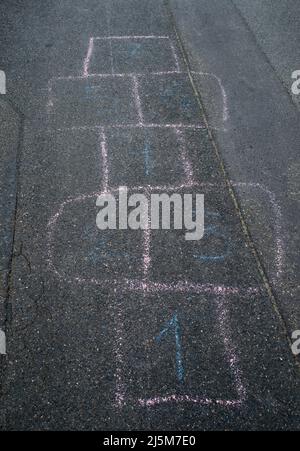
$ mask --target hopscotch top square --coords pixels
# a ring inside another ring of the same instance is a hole
[[[84,63],[83,76],[115,74],[125,74],[176,73],[180,72],[179,60],[174,45],[168,36],[108,36],[106,37],[91,37],[88,50]]]

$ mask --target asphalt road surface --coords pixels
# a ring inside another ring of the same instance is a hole
[[[171,0],[85,0],[3,1],[0,6],[1,38],[0,69],[7,73],[7,94],[0,97],[1,126],[0,205],[1,233],[0,325],[7,335],[7,354],[1,356],[0,426],[5,430],[137,430],[300,429],[299,360],[291,352],[291,333],[300,328],[299,296],[299,120],[298,99],[292,97],[288,83],[289,72],[267,38],[269,29],[284,42],[287,29],[293,36],[299,10],[276,31],[255,1],[253,9],[243,1]],[[96,226],[96,197],[102,192],[115,193],[119,186],[127,186],[129,193],[205,194],[205,237],[199,241],[186,241],[182,231],[99,231]],[[295,46],[285,52],[287,65],[292,61],[299,65],[299,54],[292,57]],[[262,24],[257,31],[255,14],[259,14]],[[291,2],[279,2],[284,13]]]

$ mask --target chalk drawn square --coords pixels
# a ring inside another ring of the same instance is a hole
[[[205,203],[205,211],[204,216],[205,228],[204,237],[200,240],[186,241],[186,230],[165,230],[151,231],[151,265],[149,271],[149,276],[152,281],[172,284],[188,282],[194,284],[213,284],[229,286],[232,284],[232,274],[236,274],[234,284],[238,286],[256,286],[260,283],[253,274],[257,274],[249,268],[255,269],[255,263],[252,255],[245,243],[239,222],[236,218],[230,205],[230,201],[226,192],[222,193],[217,189],[207,188],[203,185],[192,192],[204,195]],[[182,195],[191,193],[189,187],[175,192]],[[166,191],[171,196],[171,191]]]
[[[159,298],[142,296],[123,299],[119,304],[119,314],[116,318],[117,366],[117,377],[116,402],[122,405],[138,404],[149,407],[168,402],[189,402],[204,404],[234,405],[240,402],[245,394],[235,348],[231,337],[229,317],[226,304],[221,298],[204,295],[187,295],[183,296],[177,295],[165,295],[164,302],[159,302]]]
[[[114,129],[106,131],[108,151],[108,163],[110,183],[113,186],[120,186],[124,185],[130,187],[142,186],[169,185],[179,185],[186,182],[186,175],[183,160],[183,153],[188,152],[188,144],[184,140],[180,139],[175,129],[159,129],[139,128],[137,129]]]
[[[144,117],[146,123],[173,124],[204,126],[204,121],[199,111],[199,106],[193,92],[191,84],[186,74],[169,74],[171,75],[160,76],[152,75],[140,78],[141,96],[141,100]]]
[[[113,77],[103,78],[92,77],[85,79],[80,78],[70,79],[57,79],[52,81],[52,98],[53,106],[50,120],[53,128],[83,127],[90,126],[130,123],[135,124],[138,121],[137,114],[133,100],[133,88],[132,81],[128,78],[117,78]]]
[[[60,210],[54,219],[55,223],[55,232],[49,253],[51,260],[51,266],[61,279],[68,281],[70,277],[76,282],[87,280],[96,281],[101,285],[101,281],[109,286],[113,285],[113,280],[125,278],[142,278],[142,251],[143,235],[141,231],[106,230],[102,231],[97,228],[96,219],[99,209],[96,205],[97,193],[81,196],[68,200],[62,204]]]
[[[40,139],[40,145],[45,146],[48,152],[44,152],[48,157],[45,163],[45,171],[42,171],[40,183],[45,179],[46,189],[51,192],[51,199],[56,201],[78,196],[83,192],[93,192],[96,187],[100,185],[102,179],[103,167],[100,151],[100,139],[97,133],[93,130],[84,130],[76,129],[70,130],[58,131],[49,135],[47,140]],[[51,180],[42,174],[47,172],[51,173]],[[82,177],[83,171],[89,177]]]

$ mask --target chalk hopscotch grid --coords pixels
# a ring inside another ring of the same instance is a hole
[[[153,406],[164,403],[173,402],[177,403],[188,402],[203,405],[219,405],[233,407],[241,405],[246,400],[246,392],[243,383],[236,350],[230,335],[230,327],[228,315],[227,297],[231,295],[249,294],[258,293],[262,287],[252,287],[244,289],[206,284],[195,284],[185,281],[171,284],[152,282],[149,278],[149,272],[151,265],[151,237],[150,222],[148,227],[144,234],[143,269],[143,279],[102,280],[81,278],[69,279],[70,282],[87,283],[115,288],[119,292],[134,292],[146,294],[165,293],[179,293],[200,294],[207,293],[215,295],[217,300],[216,305],[221,337],[225,347],[226,357],[234,378],[236,391],[238,396],[236,400],[207,399],[200,396],[181,395],[157,396],[147,399],[138,399],[137,403],[141,406]],[[144,191],[149,194],[153,191],[177,191],[184,188],[203,187],[218,188],[216,184],[203,183],[199,184],[194,181],[193,168],[187,154],[184,129],[193,129],[206,128],[201,126],[178,124],[145,124],[140,98],[138,77],[146,74],[89,74],[89,67],[94,48],[94,41],[102,39],[106,40],[137,39],[169,39],[177,70],[163,73],[155,73],[160,76],[172,73],[179,73],[179,61],[174,47],[169,37],[165,36],[117,36],[113,37],[90,38],[87,55],[84,61],[83,75],[79,77],[60,77],[50,80],[48,85],[49,97],[48,107],[53,107],[54,103],[52,97],[52,84],[57,80],[77,80],[98,77],[130,77],[132,81],[134,99],[139,123],[134,125],[128,124],[121,125],[69,127],[68,130],[76,131],[89,130],[97,130],[99,138],[100,157],[102,161],[102,184],[100,192],[80,196],[68,199],[61,204],[56,214],[48,222],[48,263],[53,272],[61,279],[66,282],[66,278],[55,268],[52,251],[55,228],[66,207],[71,203],[84,201],[98,196],[102,193],[113,192],[119,189],[109,185],[108,145],[105,130],[111,128],[154,128],[173,129],[177,137],[185,176],[184,182],[177,186],[149,186],[131,187],[132,191]],[[115,351],[117,365],[116,374],[116,404],[120,407],[126,404],[126,382],[121,371],[125,360],[122,351],[123,334],[122,325],[122,306],[119,301],[118,305],[119,309],[116,317],[118,322]],[[242,183],[233,185],[238,187],[263,190],[268,196],[275,213],[276,223],[275,229],[276,233],[277,249],[276,265],[277,269],[277,279],[282,275],[284,247],[281,238],[281,211],[273,194],[260,185]],[[223,118],[225,122],[228,118],[228,110],[226,93],[220,80],[212,74],[203,74],[207,76],[214,76],[219,83],[223,98]]]
[[[55,106],[55,100],[53,94],[53,85],[58,82],[69,81],[81,81],[93,79],[122,78],[127,78],[132,80],[133,92],[133,99],[138,111],[139,111],[138,101],[140,103],[139,92],[139,80],[145,78],[149,78],[149,75],[158,77],[162,77],[177,74],[188,75],[184,72],[171,72],[155,72],[148,74],[141,73],[113,74],[96,74],[85,76],[65,76],[52,78],[48,83],[48,95],[47,112],[49,117],[53,113],[53,109]],[[145,123],[140,121],[137,123],[109,124],[107,125],[101,124],[89,126],[74,126],[51,129],[47,129],[49,133],[58,131],[82,129],[83,130],[95,130],[103,127],[110,128],[138,128],[142,127],[147,128],[175,128],[197,130],[201,129],[206,130],[206,126],[203,124],[198,124],[168,123],[164,124],[154,123]],[[228,99],[223,85],[220,79],[213,74],[202,72],[194,72],[195,75],[203,77],[209,77],[215,79],[221,92],[223,103],[222,121],[224,125],[221,127],[209,125],[212,130],[227,132],[225,125],[229,118],[228,107]]]
[[[198,124],[189,125],[183,124],[148,124],[144,123],[141,113],[141,102],[139,94],[139,78],[153,76],[163,76],[179,74],[188,75],[187,72],[181,71],[179,60],[174,44],[169,36],[156,36],[152,35],[148,36],[116,36],[90,37],[87,54],[84,60],[82,75],[78,76],[55,77],[49,80],[48,87],[48,98],[47,109],[49,115],[54,107],[53,90],[53,84],[60,81],[69,81],[84,80],[96,78],[132,78],[134,101],[138,112],[139,118],[138,124],[112,124],[106,127],[115,128],[127,128],[142,127],[153,128],[169,128],[206,129],[206,125]],[[114,40],[168,40],[176,68],[175,70],[151,72],[146,74],[137,72],[129,73],[114,73],[112,48],[110,45],[111,73],[99,73],[93,74],[89,73],[89,69],[91,60],[95,46],[95,42],[100,40],[112,42]],[[194,70],[193,75],[213,78],[217,83],[221,92],[223,103],[223,124],[227,122],[229,116],[228,109],[228,101],[225,89],[220,78],[213,74],[202,72],[195,72]],[[225,124],[222,128],[212,126],[209,128],[220,131],[226,131]],[[73,129],[73,127],[57,128],[55,131],[59,131]],[[90,129],[96,129],[105,125],[99,125],[87,127]]]
[[[255,294],[260,292],[261,287],[253,287],[245,290],[238,288],[221,286],[190,284],[183,282],[175,284],[168,284],[152,282],[147,279],[150,263],[145,258],[148,258],[149,252],[146,247],[147,239],[147,231],[145,237],[144,266],[145,270],[145,280],[135,280],[125,279],[119,281],[119,285],[114,285],[112,280],[101,280],[77,278],[75,281],[81,284],[90,283],[109,288],[114,288],[119,293],[124,292],[136,292],[145,295],[158,293],[213,294],[217,297],[217,309],[219,301],[223,307],[226,305],[224,300],[231,295]],[[221,336],[227,350],[231,352],[226,352],[228,361],[236,383],[236,387],[239,398],[236,400],[215,400],[187,395],[174,395],[166,397],[160,396],[147,399],[139,399],[138,404],[142,406],[154,406],[162,403],[173,402],[178,403],[185,402],[196,403],[202,405],[212,405],[214,404],[226,407],[238,407],[245,401],[245,390],[242,383],[242,375],[238,366],[238,360],[234,352],[235,348],[230,336],[226,336],[226,331],[222,330]],[[116,400],[117,405],[121,407],[126,404],[125,396],[126,390],[122,376],[122,370],[124,359],[122,352],[123,337],[121,332],[122,330],[122,312],[120,311],[117,316],[119,324],[117,328],[116,347],[115,351],[117,362],[116,379],[117,383]],[[63,209],[68,203],[72,203],[75,199],[70,199],[63,204],[63,208],[49,221],[48,250],[48,255],[50,266],[60,279],[65,280],[64,276],[61,275],[54,266],[51,248],[53,243],[53,233],[55,229],[56,222],[63,213]],[[279,278],[282,270],[282,248],[280,247],[277,253],[276,263],[279,263],[277,273]],[[219,308],[218,312],[219,316],[225,320],[219,324],[228,324],[228,310]],[[88,195],[79,196],[77,200],[85,200],[88,198],[96,198],[101,192]],[[257,184],[250,184],[250,189],[258,189],[266,193],[269,193],[265,188]],[[269,198],[273,205],[275,214],[281,211],[277,203],[273,203],[273,196]],[[149,187],[146,189],[156,191],[161,188],[164,192],[169,187]],[[248,188],[248,184],[236,184],[237,187]],[[195,184],[193,186],[203,187],[205,184]],[[175,191],[183,187],[172,187]],[[145,187],[136,187],[137,190],[145,189]],[[210,187],[216,188],[219,186],[211,184]],[[73,283],[74,279],[68,282]],[[231,331],[228,326],[227,331]],[[102,143],[106,142],[105,138]]]
[[[143,40],[168,40],[173,58],[174,60],[175,70],[170,71],[167,73],[180,73],[180,65],[178,57],[173,43],[169,36],[107,36],[105,37],[91,37],[89,42],[88,51],[84,63],[83,76],[86,77],[90,76],[89,73],[89,69],[94,49],[95,41],[108,41],[110,46],[111,62],[113,62],[112,45],[112,41],[116,40],[117,41],[124,41],[132,40],[130,41],[138,40],[136,41]],[[114,74],[113,64],[111,64],[112,74]]]

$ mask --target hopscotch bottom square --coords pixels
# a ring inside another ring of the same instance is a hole
[[[51,261],[51,267],[62,280],[86,283],[98,283],[104,288],[110,288],[117,282],[126,278],[133,279],[143,279],[143,256],[140,250],[143,244],[143,231],[119,230],[99,230],[96,223],[96,219],[100,209],[95,205],[99,194],[94,193],[89,195],[83,195],[66,201],[62,204],[58,213],[50,223],[48,251]]]
[[[168,402],[189,402],[208,405],[215,404],[235,406],[240,403],[245,394],[234,345],[231,341],[227,308],[223,300],[194,295],[182,297],[165,295],[164,299],[160,296],[156,299],[143,296],[139,299],[124,297],[118,307],[119,311],[116,327],[117,341],[117,380],[116,401],[119,406],[130,404],[138,404],[142,406],[152,406]]]
[[[162,186],[177,186],[183,184],[188,184],[192,175],[189,170],[187,161],[188,145],[185,140],[185,133],[172,128],[152,129],[143,127],[134,129],[109,129],[105,131],[107,139],[107,141],[109,185],[114,187],[123,186],[131,187]]]

